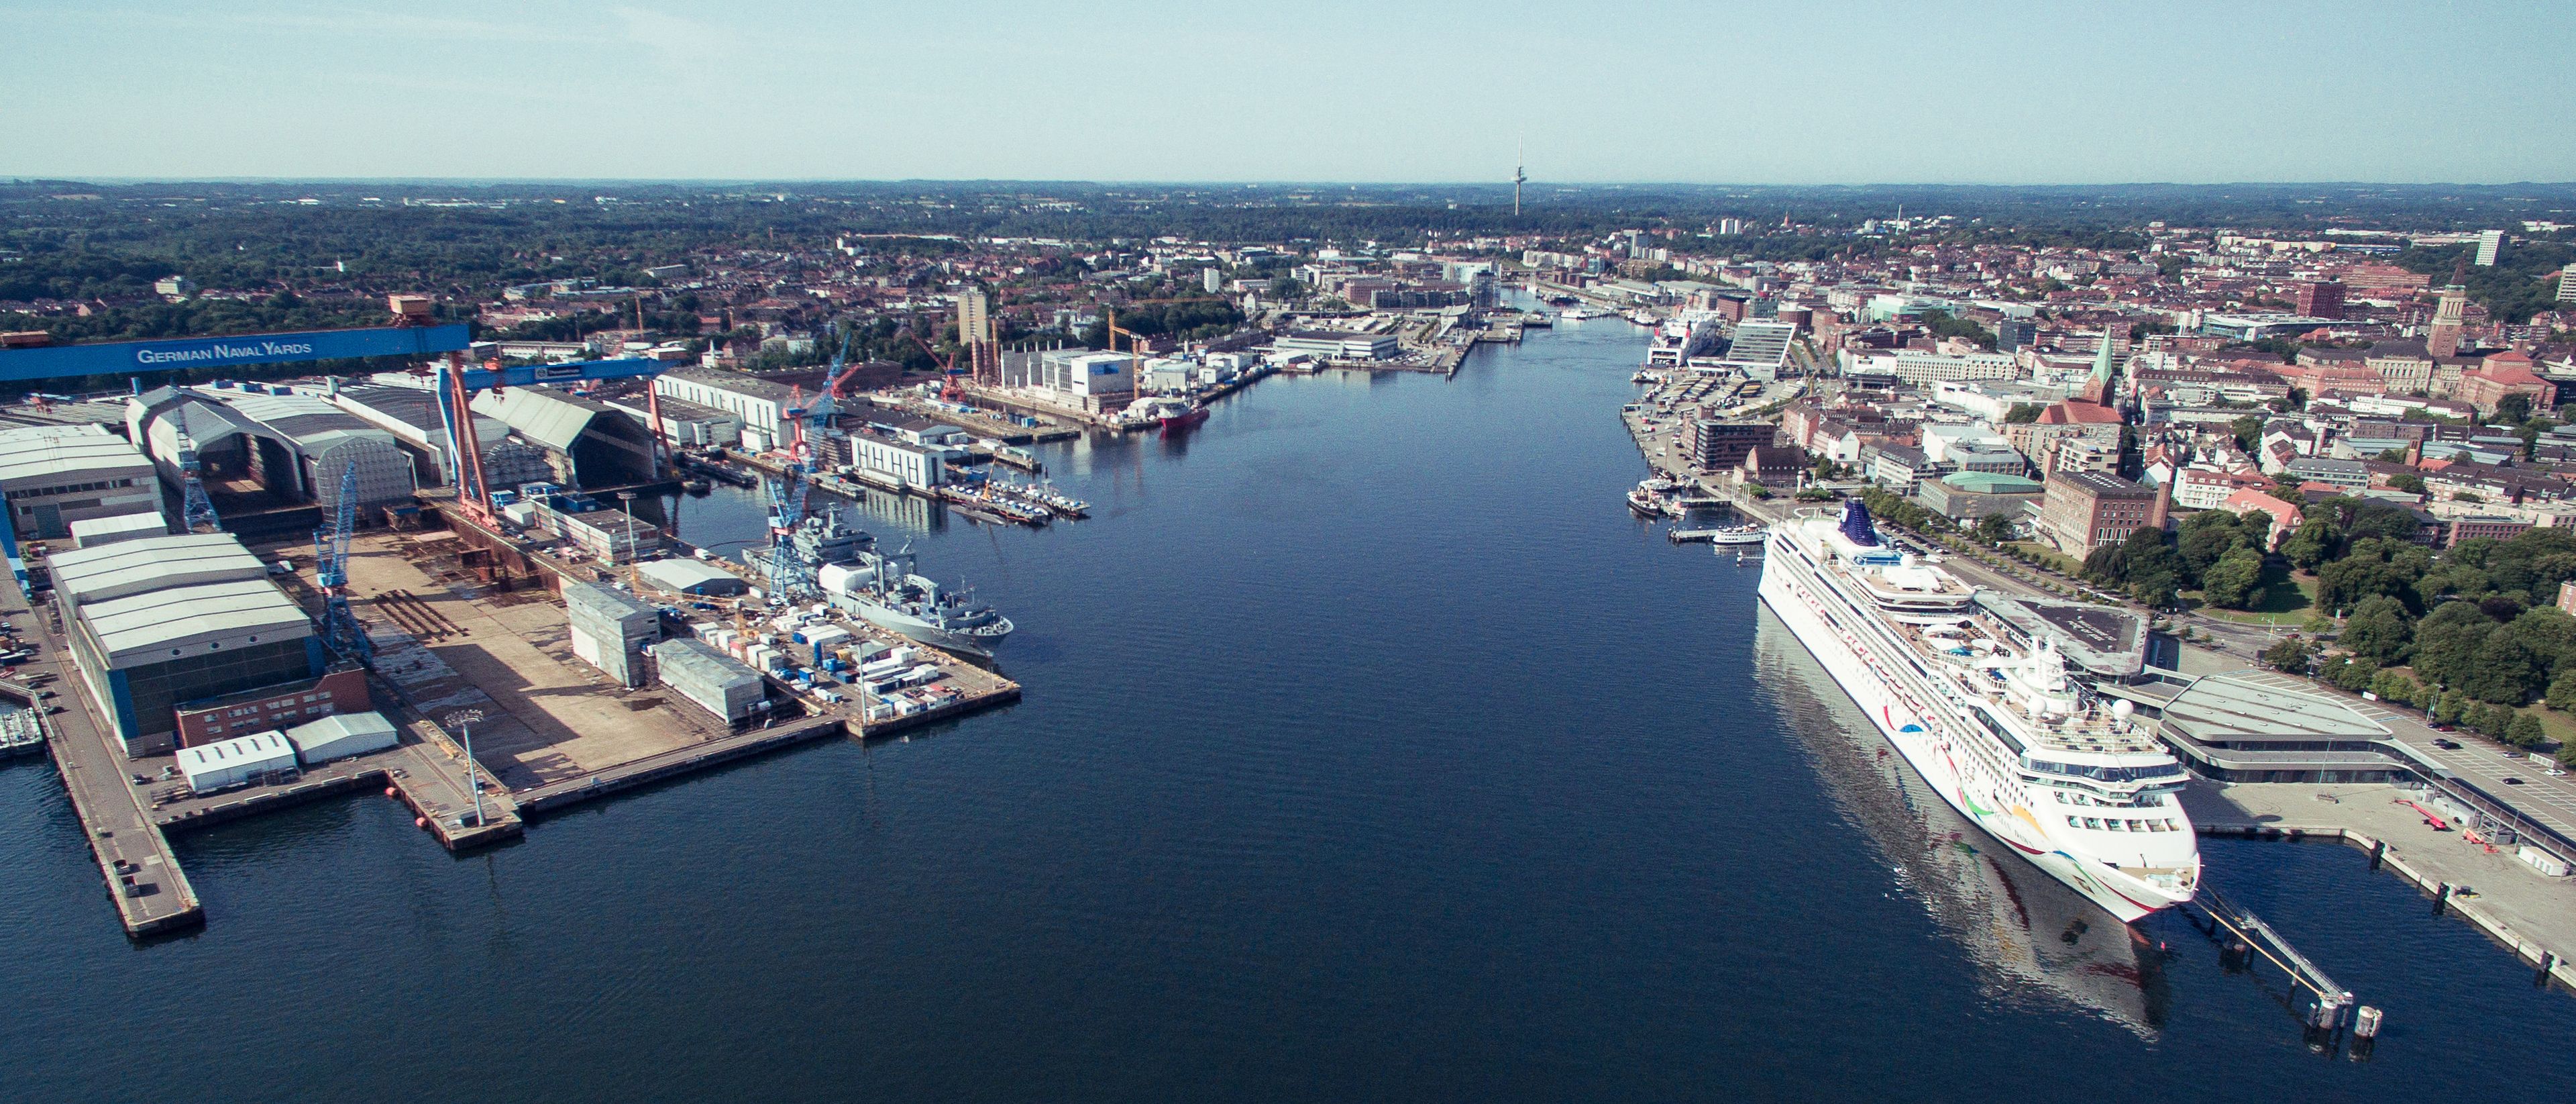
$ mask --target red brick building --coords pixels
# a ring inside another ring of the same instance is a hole
[[[2293,286],[2295,313],[2306,317],[2336,320],[2343,319],[2343,301],[2344,285],[2337,280],[2299,282]]]
[[[187,747],[302,724],[331,714],[368,711],[374,708],[363,669],[353,667],[326,673],[320,677],[217,698],[185,703],[177,708],[176,746]]]
[[[2047,474],[2040,521],[2036,527],[2040,536],[2063,552],[2080,560],[2099,547],[2125,540],[2134,531],[2153,522],[2159,526],[2157,489],[2104,472],[2056,472]]]

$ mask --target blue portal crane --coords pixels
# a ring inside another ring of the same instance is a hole
[[[327,526],[316,530],[317,585],[323,593],[324,604],[320,622],[324,643],[345,659],[364,661],[371,656],[371,642],[349,606],[346,594],[349,545],[355,526],[357,460],[353,458],[346,464],[336,488],[336,501]]]

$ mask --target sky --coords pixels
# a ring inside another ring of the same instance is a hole
[[[2506,182],[2576,180],[2576,27],[2567,4],[2309,2],[2157,3],[1732,2],[1215,2],[611,3],[240,0],[0,0],[0,178],[357,177],[802,180],[917,179],[1440,182],[1508,180],[1521,142],[1532,181],[1749,183]]]

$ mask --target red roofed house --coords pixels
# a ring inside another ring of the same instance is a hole
[[[2204,469],[2185,469],[2176,473],[2173,495],[2175,505],[2190,510],[2217,508],[2238,491],[2247,489],[2260,490],[2271,487],[2274,483],[2269,477],[2249,472],[2227,472]]]
[[[2052,404],[2041,412],[2038,423],[2045,425],[2108,425],[2118,427],[2124,421],[2118,412],[2100,404],[2070,400]],[[2112,433],[2116,439],[2116,427]]]
[[[2548,410],[2553,404],[2555,386],[2533,372],[2531,359],[2518,351],[2508,350],[2485,357],[2480,367],[2463,373],[2453,396],[2469,403],[2482,415],[2492,415],[2505,395],[2522,394],[2528,396],[2534,411]]]
[[[2277,550],[2283,541],[2303,523],[2303,516],[2300,508],[2265,492],[2251,489],[2239,489],[2222,502],[2220,508],[2239,515],[2258,510],[2270,515],[2271,521],[2266,540],[2266,550]]]

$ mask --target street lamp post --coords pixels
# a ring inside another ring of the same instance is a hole
[[[622,505],[621,510],[626,514],[626,526],[628,541],[628,549],[630,564],[638,559],[634,536],[634,516],[632,512],[632,504],[637,496],[633,490],[617,492]]]
[[[473,804],[475,825],[479,827],[483,822],[483,813],[480,801],[480,785],[477,773],[477,764],[471,748],[471,725],[484,719],[483,710],[470,708],[450,712],[445,719],[447,724],[460,730],[462,734],[468,778],[469,792]]]

